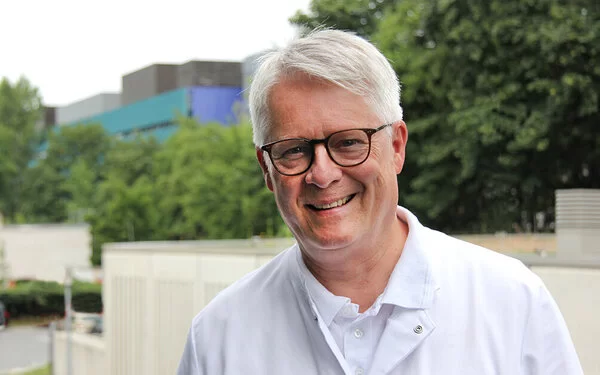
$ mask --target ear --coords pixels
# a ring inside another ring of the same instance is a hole
[[[256,153],[257,159],[261,168],[263,172],[263,176],[267,187],[269,190],[273,192],[273,183],[271,179],[271,175],[266,161],[264,157],[264,151],[257,147],[256,149]]]
[[[406,124],[401,120],[392,124],[392,142],[394,154],[394,162],[395,166],[396,174],[400,174],[403,168],[405,160],[405,152],[406,144],[408,137],[408,133]]]

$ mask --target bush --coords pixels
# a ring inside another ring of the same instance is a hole
[[[22,280],[17,282],[14,288],[0,292],[0,298],[13,318],[33,316],[63,315],[65,310],[64,301],[64,285],[54,282]],[[101,285],[81,282],[74,282],[72,288],[72,307],[75,311],[82,312],[102,312],[102,300]]]

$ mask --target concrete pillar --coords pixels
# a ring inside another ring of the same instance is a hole
[[[578,258],[600,258],[600,189],[566,189],[556,191],[556,225],[557,247],[557,256],[563,258],[577,259]]]

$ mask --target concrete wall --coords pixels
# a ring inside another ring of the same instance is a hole
[[[242,86],[242,78],[241,63],[237,62],[209,61],[189,61],[179,66],[177,72],[177,86],[181,88],[183,87],[202,86],[231,86],[238,87]]]
[[[291,244],[291,240],[272,241],[218,241],[114,244],[105,246],[103,255],[104,279],[104,332],[106,340],[108,373],[115,375],[151,375],[174,374],[182,353],[191,320],[218,292],[247,273],[267,262],[278,252]]]
[[[122,101],[123,105],[127,105],[145,99],[152,97],[165,92],[173,90],[177,88],[177,74],[178,66],[171,64],[155,64],[122,76]]]
[[[104,247],[103,262],[105,275],[104,290],[104,324],[107,354],[107,366],[110,374],[161,374],[174,373],[182,352],[191,320],[219,291],[245,274],[267,262],[276,254],[292,244],[291,238],[278,240],[236,241],[206,241],[110,244]],[[591,375],[600,375],[600,363],[598,359],[600,330],[600,265],[600,260],[584,260],[581,264],[575,261],[568,264],[552,255],[544,259],[534,254],[521,254],[516,255],[543,279],[553,295],[565,317],[586,374]]]
[[[88,225],[51,224],[53,225],[8,225],[0,228],[0,244],[4,250],[4,260],[7,267],[8,277],[12,279],[30,278],[34,279],[64,282],[66,266],[90,267],[91,245],[91,237]]]
[[[598,268],[571,268],[552,266],[532,266],[531,268],[545,283],[559,306],[568,326],[582,364],[584,368],[584,373],[588,375],[600,375],[600,340],[600,259],[597,263]]]
[[[538,233],[514,234],[498,233],[500,234],[478,235],[456,235],[455,237],[474,244],[503,253],[527,253],[542,252],[555,253],[557,250],[557,240],[556,235],[552,234]]]
[[[121,106],[121,95],[118,93],[102,93],[91,97],[78,101],[63,107],[56,108],[55,113],[55,120],[58,125],[63,125],[75,123],[86,118],[106,112],[117,108]]]
[[[104,375],[108,374],[106,366],[106,352],[104,339],[100,336],[86,334],[72,333],[72,374],[79,375]],[[52,361],[53,363],[53,375],[67,375],[67,333],[63,331],[55,331],[53,340],[54,348]]]
[[[581,257],[596,256],[600,257],[600,213],[600,189],[567,189],[556,191],[556,233],[558,245],[561,255],[568,258]]]

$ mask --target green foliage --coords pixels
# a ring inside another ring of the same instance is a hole
[[[103,172],[103,180],[98,184],[93,206],[95,210],[86,218],[92,227],[93,243],[92,264],[97,265],[101,264],[101,246],[107,242],[143,241],[164,239],[159,221],[161,214],[157,205],[161,197],[156,185],[153,168],[155,154],[159,148],[158,142],[151,138],[138,138],[128,141],[117,141],[106,155],[106,161],[102,168]]]
[[[93,265],[101,264],[101,246],[109,242],[217,238],[247,238],[254,235],[274,236],[286,233],[271,194],[265,187],[255,156],[251,127],[248,123],[227,127],[216,124],[201,125],[192,119],[180,118],[180,131],[164,144],[159,144],[153,137],[141,137],[120,141],[109,136],[100,124],[67,126],[55,129],[47,134],[43,158],[34,159],[23,173],[23,196],[14,220],[31,223],[64,222],[87,222],[91,224],[93,253],[91,259]]]
[[[180,131],[167,141],[157,158],[158,174],[157,187],[163,194],[163,199],[160,203],[161,211],[169,214],[162,217],[169,221],[163,224],[165,228],[169,228],[168,238],[187,239],[202,237],[207,238],[247,238],[253,235],[264,234],[270,236],[276,234],[282,225],[272,195],[265,187],[261,172],[256,159],[252,138],[251,124],[245,123],[228,127],[216,124],[200,125],[189,119],[183,119]]]
[[[16,287],[8,290],[0,291],[0,298],[13,318],[28,316],[61,315],[65,312],[64,301],[64,286],[55,282],[37,281],[22,281],[17,283]],[[74,310],[80,312],[102,312],[102,298],[101,285],[82,282],[74,282],[72,288],[72,305]]]
[[[191,119],[181,118],[179,131],[161,146],[152,138],[138,138],[134,140],[117,142],[106,155],[106,160],[103,166],[103,180],[97,186],[94,210],[87,218],[92,227],[93,241],[92,264],[101,264],[101,248],[104,243],[134,241],[248,238],[254,235],[274,236],[283,233],[284,225],[278,214],[272,195],[266,188],[256,158],[253,144],[251,127],[248,123],[227,127],[217,124],[202,125]]]
[[[51,369],[51,365],[47,365],[22,373],[22,375],[51,375],[52,373]]]
[[[68,220],[80,222],[85,214],[92,208],[95,194],[95,186],[101,179],[102,167],[105,155],[111,147],[111,139],[100,124],[93,125],[80,125],[60,127],[48,135],[47,148],[45,152],[45,158],[35,161],[31,167],[25,171],[25,180],[24,197],[21,207],[21,212],[30,222],[43,223],[63,222]]]
[[[35,151],[37,144],[37,134],[35,129],[36,123],[40,117],[41,107],[40,98],[38,92],[25,78],[21,78],[13,84],[3,77],[0,81],[0,212],[10,221],[15,221],[22,199],[22,193],[24,185],[24,172]]]
[[[298,11],[290,20],[291,23],[305,28],[309,30],[325,26],[343,30],[352,30],[363,36],[371,35],[376,29],[378,25],[378,21],[383,15],[385,9],[391,6],[396,1],[384,0],[313,0],[310,5],[308,14]]]

